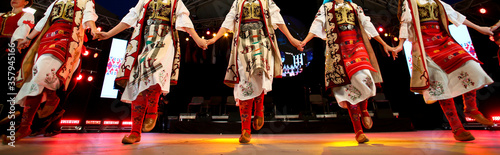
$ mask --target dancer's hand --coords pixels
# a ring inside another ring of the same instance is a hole
[[[96,30],[98,29],[92,29],[91,32],[92,38],[93,36],[92,40],[100,39],[100,35],[95,34],[100,31]]]
[[[95,32],[95,34],[93,35],[97,40],[98,38],[98,41],[106,40],[110,38],[112,36],[107,32]]]
[[[290,41],[293,46],[297,48],[297,50],[302,51],[305,49],[301,46],[301,41],[298,40],[294,38],[293,37]]]
[[[476,30],[479,32],[485,35],[493,35],[493,33],[490,27],[480,27]]]
[[[403,47],[401,46],[396,46],[398,47],[394,47],[391,52],[392,52],[393,58],[394,61],[397,57],[398,59],[398,55],[401,50],[402,52]]]
[[[20,49],[24,49],[28,47],[30,45],[31,41],[31,40],[26,39],[22,39],[19,43],[18,41],[18,48]]]
[[[198,46],[199,47],[203,49],[204,50],[206,50],[208,45],[207,44],[207,40],[199,38],[195,39],[194,39],[196,43]]]
[[[217,41],[213,38],[208,40],[207,41],[207,45],[211,45],[215,43]]]
[[[386,44],[383,45],[384,51],[387,55],[389,58],[390,56],[390,55],[389,51],[393,51],[393,47],[390,46]]]

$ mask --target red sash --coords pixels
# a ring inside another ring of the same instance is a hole
[[[439,66],[448,74],[460,67],[466,62],[470,60],[479,61],[473,57],[466,51],[452,38],[446,33],[437,21],[432,21],[428,22],[421,22],[421,29],[423,41],[427,55]]]
[[[375,71],[370,62],[368,53],[366,49],[363,41],[357,33],[356,30],[349,30],[345,31],[341,31],[339,34],[340,45],[344,63],[349,77],[351,79],[352,75],[359,71],[364,69],[368,69],[374,71]]]

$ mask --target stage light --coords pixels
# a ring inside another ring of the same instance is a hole
[[[379,27],[378,30],[379,32],[383,32],[385,30],[381,27]]]
[[[388,35],[388,33],[384,33],[384,36],[387,37]]]
[[[494,122],[500,122],[500,116],[493,116],[492,119]]]
[[[488,11],[484,8],[480,8],[479,11],[481,14],[484,14]]]
[[[473,118],[469,117],[465,117],[466,121],[469,122],[474,122],[477,121]]]
[[[225,33],[224,36],[227,37],[228,37],[228,33]]]
[[[131,126],[132,125],[132,121],[123,121],[122,124],[122,126]]]
[[[495,41],[493,36],[490,36],[489,39],[494,42]]]
[[[214,33],[213,32],[213,37],[216,37],[218,35]]]
[[[98,57],[98,53],[95,53],[94,56],[94,58],[97,58]]]
[[[119,122],[121,121],[105,121],[104,120],[103,125],[119,125]]]
[[[186,41],[189,41],[191,39],[187,38],[186,37]]]
[[[81,74],[79,74],[76,79],[79,80],[81,80],[83,77],[83,75]]]
[[[210,35],[210,31],[209,30],[205,33],[208,35]]]
[[[88,56],[90,52],[87,50],[85,50],[83,54],[84,56]]]
[[[393,37],[394,41],[397,41],[395,42],[399,41],[398,37],[394,37],[394,39]]]
[[[101,121],[99,120],[86,120],[86,125],[100,125],[101,123]]]
[[[78,125],[80,122],[80,120],[61,120],[60,124],[63,125]]]
[[[86,79],[90,82],[94,81],[93,80],[93,76],[90,76]]]
[[[99,32],[101,32],[102,28],[100,27],[98,27],[97,30]]]
[[[205,36],[200,37],[203,39],[205,39]]]

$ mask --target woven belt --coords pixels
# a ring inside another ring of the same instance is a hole
[[[157,25],[170,25],[170,21],[167,21],[159,19],[148,19],[147,21],[147,25],[154,25],[152,24]]]
[[[353,30],[355,27],[355,25],[348,24],[346,25],[340,25],[339,28],[340,31]]]

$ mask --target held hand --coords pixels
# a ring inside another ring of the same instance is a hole
[[[490,27],[481,27],[478,29],[478,33],[479,32],[485,35],[493,35],[493,33]]]
[[[100,31],[95,30],[91,30],[91,35],[93,36],[92,40],[100,39],[100,35],[95,34]]]
[[[392,47],[386,44],[382,46],[385,46],[383,47],[384,49],[385,54],[386,53],[389,58],[390,56],[389,50],[390,51],[394,50],[393,49]]]
[[[211,45],[215,43],[216,41],[216,40],[212,38],[212,39],[207,40],[207,45]]]
[[[403,47],[401,46],[396,46],[398,47],[394,47],[391,52],[393,56],[393,60],[396,60],[394,59],[398,58],[398,54],[401,50],[402,52]]]
[[[301,47],[301,42],[298,40],[294,38],[290,40],[291,44],[295,47],[298,49],[296,50],[303,51],[304,49],[302,45]]]
[[[197,39],[195,39],[195,41],[198,47],[202,48],[204,50],[208,49],[207,48],[207,40],[199,38]]]
[[[18,47],[19,49],[23,49],[27,48],[30,44],[31,41],[27,39],[22,39],[22,41],[18,42]]]
[[[93,35],[95,39],[98,39],[98,41],[106,40],[110,38],[112,36],[107,32],[94,32]]]

